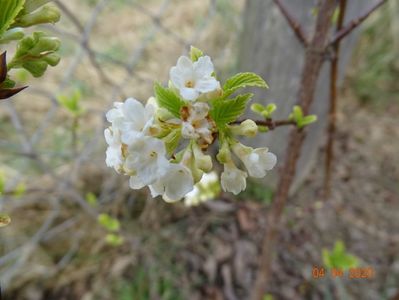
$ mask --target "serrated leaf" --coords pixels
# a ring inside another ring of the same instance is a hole
[[[249,94],[240,95],[233,99],[220,99],[212,101],[212,108],[210,114],[213,120],[214,120],[218,127],[222,127],[229,123],[233,122],[240,116],[244,113],[247,104],[250,99],[253,95],[252,93],[247,93]]]
[[[233,76],[227,80],[223,87],[224,94],[225,98],[232,94],[238,89],[251,86],[254,87],[268,88],[268,86],[264,80],[258,75],[254,73],[248,72],[244,73],[239,73]]]
[[[14,20],[18,14],[22,9],[25,2],[25,0],[1,0],[0,3],[0,36],[4,35],[3,34],[10,26],[14,21]]]
[[[184,104],[183,100],[172,90],[168,88],[164,88],[163,86],[158,83],[155,83],[154,88],[155,97],[159,106],[164,108],[166,109],[175,116],[175,117],[180,118],[180,110]]]
[[[181,130],[180,128],[170,132],[164,139],[165,145],[168,155],[171,155],[175,151],[179,144],[181,137]]]

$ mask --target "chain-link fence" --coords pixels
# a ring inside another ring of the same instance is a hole
[[[111,169],[105,169],[104,156],[105,146],[103,133],[106,123],[104,112],[116,101],[123,101],[128,95],[144,101],[152,94],[152,81],[165,81],[168,77],[168,69],[181,53],[186,53],[191,44],[195,44],[204,49],[215,58],[215,65],[223,66],[227,73],[235,64],[233,47],[239,30],[243,1],[210,0],[206,1],[184,0],[117,1],[103,0],[69,1],[55,0],[54,4],[61,8],[63,19],[57,26],[43,26],[42,30],[58,36],[62,41],[62,61],[59,66],[48,71],[45,77],[39,80],[29,79],[30,88],[10,101],[2,102],[0,109],[0,150],[1,170],[7,186],[0,200],[0,208],[9,214],[13,220],[12,225],[1,231],[0,255],[1,281],[3,289],[13,290],[27,287],[31,281],[39,282],[69,268],[71,259],[79,254],[81,247],[98,254],[106,245],[103,238],[105,233],[97,223],[97,216],[102,210],[118,216],[123,208],[119,204],[127,199],[131,206],[136,207],[141,194],[129,190],[125,181],[121,182]],[[75,95],[84,112],[77,117],[71,115],[57,99]],[[139,239],[130,232],[120,232],[128,245],[125,253],[131,253],[135,251]],[[27,75],[21,71],[16,76],[23,83]]]

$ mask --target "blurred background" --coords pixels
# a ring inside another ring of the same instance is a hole
[[[199,206],[187,207],[182,203],[171,205],[150,197],[147,190],[135,191],[129,189],[127,179],[105,166],[104,115],[114,101],[122,101],[130,95],[144,102],[152,95],[153,81],[167,82],[169,69],[192,44],[210,55],[222,80],[236,72],[259,71],[272,88],[255,99],[264,103],[275,101],[281,107],[280,114],[284,117],[294,102],[302,55],[294,36],[283,18],[271,1],[217,0],[57,0],[53,3],[62,10],[62,21],[54,26],[42,26],[42,30],[57,36],[62,40],[61,63],[39,80],[32,78],[25,70],[15,73],[20,85],[29,84],[29,89],[0,104],[0,210],[12,217],[12,224],[0,229],[0,283],[7,299],[47,300],[56,299],[176,300],[181,299],[247,299],[254,282],[261,238],[266,222],[264,217],[272,200],[278,167],[261,182],[249,182],[247,190],[236,197],[225,193]],[[371,16],[344,46],[340,82],[338,127],[331,200],[325,202],[321,196],[323,172],[325,130],[323,116],[328,105],[322,80],[315,110],[322,119],[313,126],[307,146],[315,150],[303,160],[295,188],[285,210],[283,228],[272,269],[272,285],[265,299],[397,299],[399,295],[399,94],[399,3],[392,0]],[[375,275],[372,279],[333,278],[328,275],[321,279],[312,277],[313,266],[329,268],[336,266],[345,268],[350,265],[373,268]],[[281,137],[261,138],[254,143],[267,146],[274,152],[282,154],[287,130],[282,128]],[[314,19],[313,0],[304,5],[290,3],[311,30]],[[353,2],[348,18],[357,16],[368,5],[359,0]],[[264,53],[258,49],[271,49]]]

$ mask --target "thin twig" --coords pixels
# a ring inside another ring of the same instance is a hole
[[[282,2],[281,0],[273,0],[276,5],[277,5],[289,24],[295,34],[303,46],[307,46],[309,42],[307,37],[300,23],[296,19],[288,10]]]
[[[336,117],[337,95],[337,86],[339,54],[340,46],[340,41],[338,41],[332,45],[332,52],[333,50],[330,66],[330,90],[329,109],[328,124],[327,141],[325,161],[324,191],[324,195],[326,199],[329,197],[331,188],[331,183],[332,163],[334,159],[334,141],[336,129]],[[336,32],[339,32],[342,28],[346,10],[347,4],[347,0],[340,0],[339,9],[339,14],[336,27]]]
[[[265,120],[255,120],[254,122],[259,126],[264,126],[268,127],[269,130],[272,130],[276,128],[277,127],[283,126],[296,125],[296,122],[292,120],[287,119],[285,120],[277,120],[267,119]],[[243,122],[243,120],[239,120],[232,123],[230,124],[239,124]]]
[[[388,0],[379,0],[376,4],[366,11],[363,15],[358,18],[353,20],[347,25],[337,32],[330,42],[330,46],[335,44],[341,40],[349,34],[364,21],[376,10]]]

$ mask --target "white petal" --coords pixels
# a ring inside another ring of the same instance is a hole
[[[131,176],[129,180],[129,184],[130,188],[135,189],[140,189],[144,187],[145,186],[137,175],[133,176]]]
[[[194,66],[194,71],[198,79],[199,78],[209,76],[213,73],[214,69],[214,67],[210,57],[208,56],[202,56],[193,64]]]
[[[232,163],[230,164],[225,164],[224,169],[224,171],[221,176],[221,184],[224,191],[232,192],[232,193],[236,195],[238,194],[246,188],[246,181],[247,173],[237,168]]]
[[[195,87],[195,89],[203,93],[211,92],[216,90],[220,87],[220,83],[213,77],[206,77],[196,80]]]
[[[189,71],[193,70],[193,62],[186,56],[182,56],[178,59],[176,67],[182,71]]]
[[[194,138],[198,138],[199,137],[196,133],[194,128],[191,123],[187,122],[183,122],[182,125],[182,137],[188,139]]]
[[[177,67],[172,67],[169,74],[170,75],[170,79],[175,87],[179,89],[183,88],[185,83],[185,79],[182,72],[181,73]]]
[[[269,171],[269,170],[273,169],[277,162],[277,158],[276,155],[270,152],[268,152],[261,155],[261,160],[263,167],[264,165],[265,170]]]
[[[144,107],[142,103],[133,98],[128,98],[125,102],[122,108],[123,113],[126,118],[131,122],[132,122],[136,125],[137,123],[137,127],[143,126],[145,122],[145,111]]]
[[[193,101],[197,99],[199,95],[199,93],[196,89],[184,87],[180,89],[180,94],[184,99],[188,100]]]
[[[193,177],[192,179],[191,171],[186,167],[182,165],[178,164],[172,164],[168,172],[167,180],[167,184],[165,185],[165,189],[164,200],[168,202],[173,202],[177,201],[181,199],[188,193],[193,190],[194,186]]]

